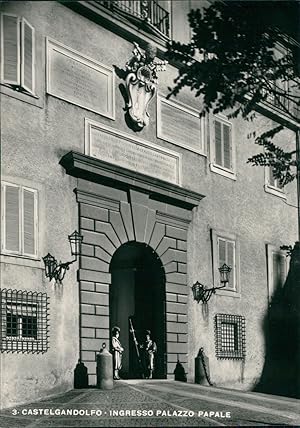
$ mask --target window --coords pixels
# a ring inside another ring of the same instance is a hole
[[[279,184],[279,180],[274,177],[273,169],[270,167],[265,167],[265,192],[270,193],[283,198],[287,198],[284,191],[284,187]]]
[[[234,297],[240,297],[239,290],[239,245],[234,235],[224,232],[220,231],[220,232],[212,230],[211,232],[212,236],[213,260],[213,264],[214,286],[220,286],[220,279],[219,268],[225,263],[232,268],[229,276],[229,280],[228,284],[223,289],[217,290],[217,294],[222,294]]]
[[[232,269],[231,273],[227,287],[228,288],[234,291],[236,287],[235,280],[234,268],[235,264],[235,243],[236,242],[225,239],[226,238],[217,237],[218,255],[218,263],[219,267],[223,266],[224,263],[231,267]]]
[[[226,314],[216,314],[215,319],[215,336],[216,354],[217,358],[238,359],[245,359],[245,319],[243,316]]]
[[[0,297],[1,339],[1,351],[12,352],[28,352],[35,353],[46,352],[48,348],[48,299],[46,293],[32,292],[2,289]]]
[[[1,83],[12,87],[16,90],[34,94],[35,90],[35,32],[33,27],[23,18],[9,14],[1,14]]]
[[[9,301],[7,303],[6,326],[6,336],[13,338],[29,338],[37,340],[37,305],[29,303],[24,311],[21,303]]]
[[[7,254],[24,256],[26,257],[37,258],[38,213],[38,195],[37,191],[26,187],[8,183],[2,183],[2,211],[1,215],[2,223],[2,252]]]
[[[269,303],[271,303],[273,297],[275,292],[279,289],[283,287],[286,280],[287,275],[288,271],[288,263],[286,253],[275,246],[270,244],[266,244],[267,257],[267,261],[268,283],[268,295]]]
[[[230,122],[224,117],[218,116],[219,117],[214,116],[212,122],[210,129],[211,149],[211,170],[227,177],[235,179],[234,164],[234,157],[232,135],[232,126]]]

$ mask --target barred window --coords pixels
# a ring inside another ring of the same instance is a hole
[[[1,351],[12,352],[45,353],[48,348],[49,307],[48,298],[46,293],[2,289],[0,296],[1,301],[0,304],[1,334],[0,343]]]
[[[236,359],[245,359],[245,317],[237,315],[223,314],[216,314],[215,319],[215,332],[216,354],[217,358]]]

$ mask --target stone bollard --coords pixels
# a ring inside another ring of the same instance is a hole
[[[174,371],[175,379],[175,380],[183,382],[187,382],[187,379],[185,371],[183,366],[178,360]]]
[[[107,344],[103,343],[100,352],[97,356],[97,387],[104,390],[108,390],[113,389],[113,361],[111,353],[106,349],[106,345]]]
[[[205,355],[203,347],[202,349],[201,347],[196,358],[195,359],[195,383],[203,385],[210,385],[209,380],[209,360],[207,356]]]
[[[74,370],[74,388],[76,389],[87,388],[88,386],[88,376],[87,369],[83,362],[79,359],[75,369]]]

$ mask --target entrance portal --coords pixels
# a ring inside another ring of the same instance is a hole
[[[155,365],[154,378],[166,378],[166,357],[165,282],[164,270],[160,260],[154,251],[148,245],[134,242],[129,242],[121,246],[113,256],[110,266],[110,271],[112,275],[112,280],[110,290],[110,331],[115,324],[121,328],[120,337],[122,345],[125,349],[123,355],[121,376],[125,378],[137,378],[141,376],[137,353],[129,326],[129,319],[131,317],[138,343],[142,343],[146,330],[150,330],[152,339],[156,342],[158,348],[155,358]]]

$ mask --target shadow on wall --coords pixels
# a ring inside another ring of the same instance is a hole
[[[266,340],[266,352],[264,365],[261,377],[253,391],[300,398],[300,325],[300,243],[296,242],[291,256],[290,269],[284,287],[277,289],[264,321],[263,327]]]

